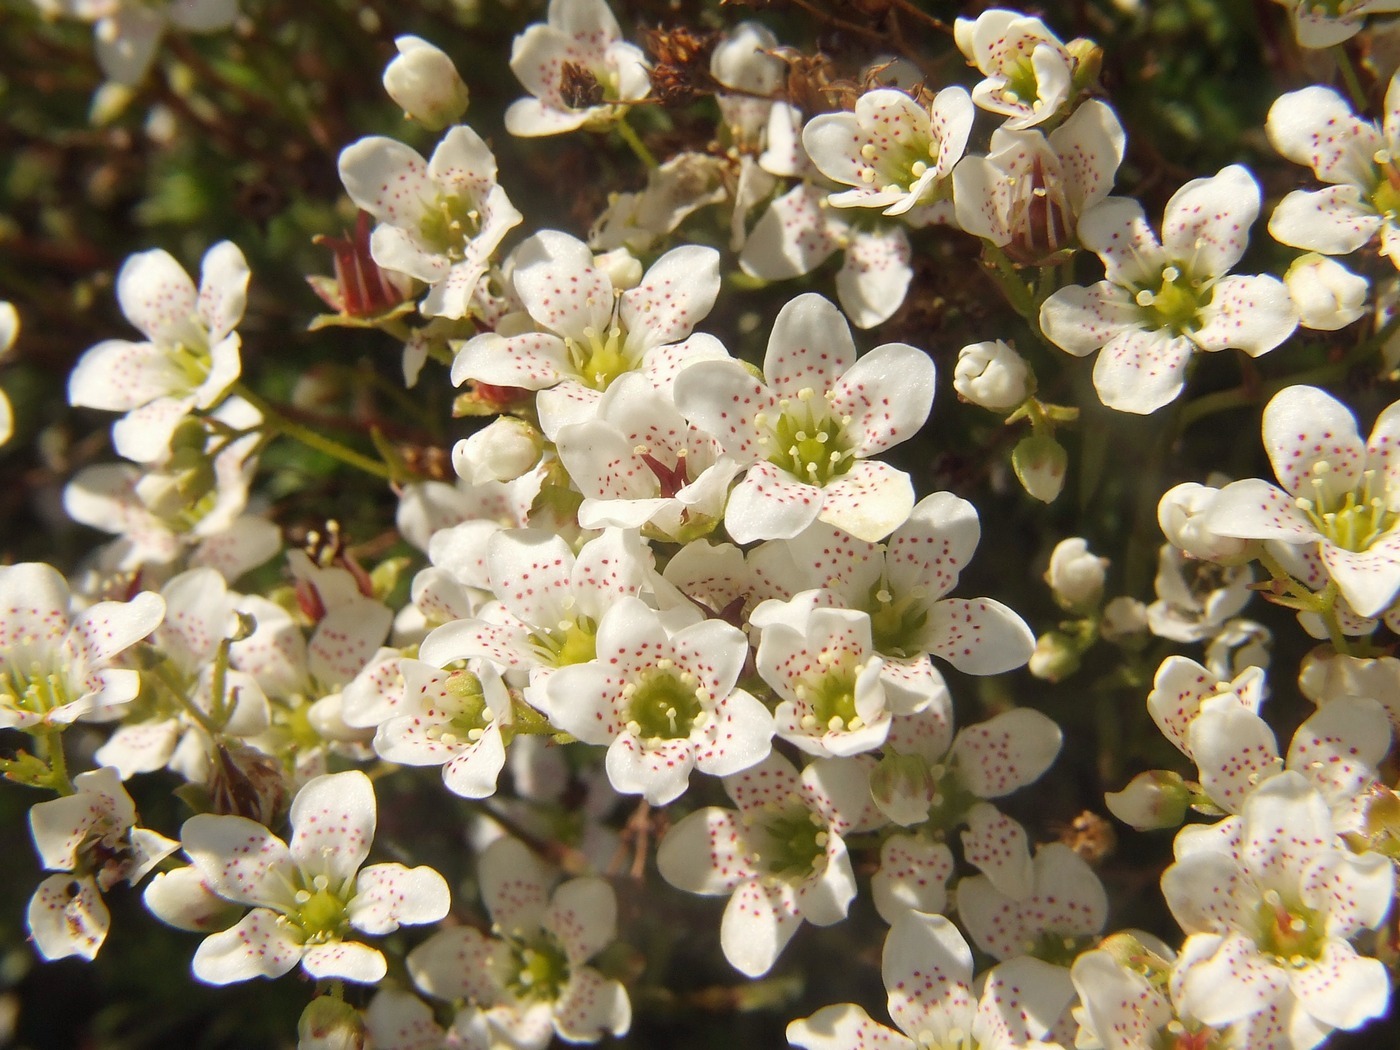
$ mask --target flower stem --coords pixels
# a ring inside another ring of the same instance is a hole
[[[1370,107],[1366,92],[1361,82],[1355,66],[1344,44],[1340,44],[1333,48],[1342,77],[1352,101],[1358,113],[1363,113]]]
[[[655,157],[625,117],[618,120],[615,126],[621,138],[644,165],[649,169],[654,169],[658,167],[658,163]]]
[[[286,417],[268,402],[252,392],[242,383],[236,383],[232,389],[232,393],[248,401],[263,415],[267,428],[299,442],[342,462],[377,477],[390,481],[395,480],[393,470],[380,460],[373,459]]]

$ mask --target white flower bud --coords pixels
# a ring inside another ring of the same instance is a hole
[[[1068,610],[1088,611],[1097,606],[1102,597],[1108,560],[1091,554],[1084,539],[1075,537],[1061,541],[1052,552],[1049,567],[1044,578],[1052,590],[1057,603]]]
[[[481,484],[492,481],[511,481],[527,473],[539,462],[544,446],[543,436],[532,425],[512,416],[502,416],[480,431],[457,443],[453,451],[453,465],[459,476],[473,484]]]
[[[1246,559],[1250,540],[1218,535],[1207,528],[1206,522],[1220,490],[1214,487],[1195,483],[1182,483],[1167,491],[1159,500],[1158,520],[1164,534],[1170,543],[1193,557],[1219,564],[1238,564]]]
[[[384,87],[392,99],[404,110],[406,115],[432,131],[438,131],[457,121],[466,111],[469,99],[468,90],[451,59],[440,49],[417,36],[405,35],[395,39],[400,54],[390,62],[383,75]]]
[[[644,272],[641,263],[624,246],[613,250],[595,255],[594,262],[597,268],[607,274],[612,283],[615,292],[621,293],[637,286],[641,280]]]
[[[1127,596],[1120,596],[1111,600],[1105,605],[1100,626],[1100,634],[1103,639],[1120,645],[1140,638],[1148,631],[1147,608],[1143,602]]]
[[[954,373],[954,387],[958,394],[968,401],[995,412],[1008,412],[1021,404],[1030,395],[1031,379],[1029,368],[1024,359],[1004,341],[997,340],[970,344],[961,349]]]
[[[1302,326],[1315,330],[1332,331],[1340,329],[1358,319],[1365,312],[1370,285],[1365,278],[1353,273],[1336,260],[1311,252],[1295,260],[1286,273],[1284,278],[1289,293],[1299,313]]]
[[[1180,775],[1166,770],[1153,770],[1138,774],[1121,792],[1113,792],[1105,794],[1105,802],[1109,810],[1116,818],[1140,831],[1180,826],[1185,817],[1191,794]]]
[[[304,1010],[298,1024],[298,1050],[362,1050],[366,1045],[365,1026],[358,1011],[347,1002],[329,995],[322,995],[312,1000]]]

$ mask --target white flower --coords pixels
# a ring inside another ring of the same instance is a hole
[[[954,388],[963,399],[995,412],[1006,413],[1022,404],[1031,392],[1032,377],[1026,361],[1004,341],[996,340],[967,345],[960,350],[954,373]]]
[[[971,98],[981,108],[1007,116],[1004,126],[1011,131],[1035,126],[1054,116],[1070,101],[1077,64],[1076,58],[1040,19],[1003,9],[984,10],[976,19],[957,18],[954,28],[955,40],[960,50],[985,78],[974,87]]]
[[[455,794],[468,798],[485,798],[493,794],[507,755],[503,729],[513,723],[512,699],[493,664],[474,660],[472,668],[444,672],[418,660],[404,659],[397,662],[403,681],[403,696],[389,717],[379,725],[373,743],[375,752],[386,761],[416,766],[441,765],[444,784]]]
[[[726,959],[748,977],[766,974],[804,920],[823,927],[843,920],[857,889],[843,835],[871,825],[867,768],[856,760],[816,759],[799,772],[776,752],[757,765],[723,781],[739,811],[712,807],[692,812],[669,830],[659,849],[656,862],[664,879],[681,890],[709,896],[732,894],[721,921],[720,940]]]
[[[375,983],[386,974],[386,962],[380,951],[360,942],[344,939],[353,931],[373,935],[390,934],[402,924],[433,923],[447,915],[450,893],[442,876],[428,866],[409,869],[395,862],[362,868],[374,836],[377,815],[373,786],[363,773],[352,771],[318,777],[306,783],[293,801],[289,818],[294,832],[290,846],[256,822],[237,816],[196,815],[184,824],[181,843],[199,875],[218,896],[253,908],[236,926],[206,938],[195,952],[192,970],[198,979],[215,984],[284,975],[299,963],[311,977]]]
[[[1335,0],[1275,0],[1290,9],[1295,34],[1299,43],[1305,48],[1318,49],[1331,47],[1351,38],[1361,31],[1368,15],[1389,13],[1400,11],[1400,0],[1346,0],[1342,3]]]
[[[1079,218],[1109,193],[1125,150],[1125,134],[1112,109],[1101,101],[1089,100],[1047,137],[1038,131],[1010,131],[1003,128],[993,132],[990,156],[968,156],[952,171],[956,221],[963,230],[1007,250],[1013,258],[1031,264],[1046,264],[1072,245]]]
[[[135,827],[136,811],[115,770],[104,768],[76,776],[76,793],[33,805],[28,815],[35,846],[46,869],[63,873],[46,877],[29,903],[27,921],[36,947],[46,960],[75,956],[94,959],[108,931],[110,916],[100,896],[121,880],[135,886],[158,862],[176,849],[178,844],[152,831]]]
[[[513,41],[510,68],[533,98],[517,99],[505,112],[506,129],[516,136],[538,136],[556,134],[586,126],[603,126],[622,117],[626,107],[617,105],[645,98],[651,88],[645,56],[637,47],[622,40],[620,28],[605,0],[550,0],[546,23],[531,25]]]
[[[1223,535],[1275,541],[1298,549],[1298,554],[1318,553],[1326,573],[1358,616],[1373,617],[1389,607],[1400,588],[1400,458],[1396,455],[1400,433],[1400,402],[1391,403],[1380,415],[1367,442],[1360,441],[1355,417],[1346,406],[1318,388],[1296,385],[1282,390],[1267,404],[1263,416],[1263,442],[1282,488],[1256,478],[1233,482],[1220,492],[1207,520],[1208,527]]]
[[[384,70],[383,81],[386,92],[405,111],[405,115],[415,120],[431,131],[439,131],[458,120],[466,111],[469,97],[467,88],[450,57],[436,46],[416,36],[404,35],[394,39],[399,53]]]
[[[364,137],[340,153],[339,172],[346,191],[356,205],[380,221],[371,234],[370,251],[377,265],[421,280],[432,287],[420,307],[424,315],[461,318],[471,309],[471,299],[500,241],[522,219],[497,181],[496,159],[483,139],[470,128],[459,124],[446,133],[428,161],[406,144],[381,136]]]
[[[640,794],[653,805],[666,805],[684,793],[693,767],[710,775],[727,776],[752,766],[769,755],[774,720],[762,703],[736,685],[750,651],[741,630],[717,619],[701,619],[694,613],[681,627],[679,616],[662,617],[637,598],[622,598],[609,607],[598,626],[595,660],[563,667],[551,674],[537,698],[554,726],[590,744],[607,746],[606,769],[614,789],[625,794]]]
[[[159,595],[144,591],[128,602],[102,601],[78,612],[64,577],[46,563],[23,563],[0,568],[0,684],[0,727],[26,729],[65,725],[83,717],[101,717],[136,698],[141,686],[139,671],[111,666],[122,652],[151,633],[162,622],[166,606]]]
[[[42,0],[40,5],[81,20],[94,22],[94,40],[98,61],[107,77],[120,85],[135,85],[143,78],[153,59],[161,37],[169,26],[191,33],[212,32],[228,28],[238,16],[237,0],[62,0]]]
[[[1182,1009],[1210,1025],[1226,1024],[1254,1014],[1291,991],[1304,1011],[1323,1028],[1355,1028],[1386,1010],[1390,985],[1382,962],[1360,956],[1349,942],[1358,932],[1379,927],[1390,907],[1396,876],[1391,861],[1376,853],[1354,855],[1339,844],[1324,800],[1301,774],[1289,771],[1267,780],[1247,798],[1241,814],[1211,826],[1192,825],[1177,835],[1176,862],[1163,873],[1162,888],[1170,909],[1188,935],[1179,961]]]
[[[1231,164],[1212,177],[1193,180],[1176,192],[1166,206],[1161,244],[1156,239],[1137,200],[1111,197],[1088,210],[1079,222],[1079,240],[1103,260],[1107,278],[1089,287],[1070,285],[1052,294],[1040,308],[1040,325],[1047,338],[1071,354],[1082,357],[1101,350],[1094,369],[1094,385],[1105,406],[1146,415],[1177,399],[1191,354],[1237,347],[1255,358],[1275,348],[1295,330],[1298,318],[1284,284],[1272,276],[1235,276],[1228,273],[1245,251],[1249,229],[1259,211],[1259,187],[1246,168]]]
[[[1270,234],[1283,243],[1329,255],[1350,254],[1380,235],[1382,253],[1400,266],[1400,166],[1400,78],[1392,77],[1384,102],[1385,116],[1381,126],[1355,115],[1349,103],[1333,89],[1316,85],[1281,96],[1270,109],[1266,125],[1271,143],[1285,158],[1311,167],[1318,179],[1329,186],[1317,191],[1294,190],[1275,209],[1269,223]]]
[[[543,1050],[556,1034],[570,1043],[596,1042],[606,1033],[625,1036],[631,1025],[631,1008],[625,988],[586,963],[615,940],[617,905],[613,889],[596,876],[569,880],[553,888],[554,876],[516,839],[502,838],[486,849],[479,863],[479,885],[495,937],[465,926],[443,930],[408,954],[407,967],[420,991],[436,998],[467,1003],[460,1008],[453,1026],[469,1046],[511,1047],[515,1050]]]
[[[928,107],[922,106],[907,94],[895,89],[879,89],[861,94],[852,112],[822,114],[810,120],[803,131],[803,144],[814,165],[830,180],[855,188],[829,196],[833,206],[875,208],[890,216],[905,215],[917,206],[948,201],[952,185],[946,181],[965,149],[975,111],[966,90],[953,86],[938,93]]]
[[[1159,547],[1158,567],[1154,582],[1157,599],[1146,608],[1147,626],[1156,636],[1180,642],[1195,642],[1213,639],[1223,631],[1227,621],[1241,612],[1252,596],[1251,586],[1256,578],[1251,565],[1224,567],[1185,556],[1181,550],[1169,543]]]
[[[794,537],[818,518],[866,541],[879,540],[906,520],[915,503],[909,476],[870,457],[912,436],[925,423],[932,404],[935,368],[928,355],[904,343],[886,343],[858,359],[848,325],[834,304],[810,292],[789,302],[775,319],[764,360],[764,380],[757,379],[738,361],[702,361],[683,370],[676,380],[675,400],[685,417],[716,438],[726,453],[748,470],[731,495],[724,515],[727,532],[737,542]]]
[[[1044,577],[1053,592],[1056,602],[1067,610],[1086,611],[1096,608],[1102,599],[1108,560],[1090,553],[1087,541],[1082,538],[1076,537],[1060,541],[1052,552],[1048,568]]]
[[[1190,482],[1177,485],[1162,495],[1158,507],[1158,522],[1169,542],[1192,557],[1213,563],[1236,564],[1247,557],[1249,542],[1229,535],[1220,535],[1211,528],[1212,514],[1220,489],[1214,486]]]
[[[513,285],[529,317],[539,328],[512,335],[489,332],[474,337],[459,352],[452,366],[452,380],[457,386],[467,380],[534,390],[562,387],[537,399],[543,432],[552,439],[558,427],[592,415],[600,393],[626,372],[644,370],[658,387],[667,385],[675,372],[691,361],[727,355],[714,337],[691,333],[696,323],[707,315],[720,289],[717,251],[692,244],[671,250],[654,262],[634,288],[618,289],[584,243],[560,231],[544,230],[524,242],[514,253]]]
[[[984,975],[985,983],[974,985],[972,951],[954,925],[945,917],[912,914],[898,919],[887,936],[882,956],[882,974],[888,994],[888,1011],[900,1032],[873,1021],[861,1007],[849,1003],[825,1007],[810,1017],[792,1022],[786,1029],[789,1042],[806,1050],[928,1050],[973,1046],[983,1050],[1053,1050],[1056,1044],[1043,1042],[1072,997],[1072,989],[1057,967],[1033,958],[1019,958],[999,965]]]
[[[1301,326],[1315,330],[1336,331],[1352,323],[1365,313],[1370,289],[1367,279],[1350,271],[1338,261],[1309,252],[1295,260],[1286,272],[1284,279],[1299,314]]]
[[[68,396],[72,405],[127,413],[113,428],[113,440],[118,454],[144,464],[167,456],[174,428],[194,409],[208,409],[218,404],[241,373],[240,338],[233,330],[243,316],[250,271],[238,246],[226,241],[213,246],[204,256],[198,291],[184,269],[167,252],[157,249],[128,257],[117,277],[117,296],[126,317],[148,341],[107,340],[87,350],[69,377]]]
[[[0,300],[0,361],[2,361],[12,347],[18,335],[20,323],[18,313],[14,306],[8,301]],[[0,446],[6,444],[12,436],[14,423],[12,406],[4,391],[0,388]]]

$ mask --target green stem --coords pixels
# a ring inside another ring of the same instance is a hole
[[[287,418],[268,402],[255,394],[240,382],[233,386],[231,393],[248,401],[263,415],[266,428],[297,441],[357,469],[388,481],[395,480],[393,471],[383,462],[364,455],[335,440],[331,439]]]
[[[655,157],[624,116],[615,125],[619,135],[641,162],[649,169],[654,169],[658,167],[658,163]]]
[[[75,793],[75,789],[69,777],[67,767],[61,731],[50,729],[45,729],[33,735],[41,757],[48,762],[50,770],[48,780],[49,786],[61,795],[71,795]]]
[[[168,662],[160,662],[153,669],[159,681],[184,710],[200,725],[211,738],[217,739],[222,727],[187,696],[184,684],[177,679],[170,668]],[[216,679],[221,678],[216,671]],[[217,681],[216,685],[221,685],[222,681]]]
[[[1038,309],[1034,295],[1021,276],[1015,265],[1002,249],[988,242],[983,243],[983,259],[991,265],[987,269],[1003,292],[1012,308],[1026,321],[1037,335],[1041,336],[1038,319]]]
[[[1333,49],[1337,58],[1342,77],[1353,104],[1358,113],[1365,113],[1369,107],[1369,103],[1366,92],[1360,80],[1359,75],[1344,44],[1339,44]]]

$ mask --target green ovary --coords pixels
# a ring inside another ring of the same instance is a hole
[[[457,671],[450,676],[447,683],[447,694],[458,706],[445,726],[440,737],[446,744],[456,742],[446,739],[449,733],[458,740],[474,742],[480,738],[485,728],[495,716],[495,712],[487,707],[480,680],[469,671]]]
[[[1313,465],[1312,485],[1316,496],[1311,500],[1299,494],[1296,502],[1323,536],[1334,546],[1352,552],[1361,552],[1368,549],[1377,541],[1400,526],[1400,512],[1389,509],[1383,495],[1383,482],[1378,484],[1375,470],[1364,470],[1358,487],[1339,496],[1329,496],[1326,491],[1326,477],[1332,467],[1324,460]]]
[[[531,639],[545,662],[552,666],[559,667],[588,662],[596,657],[596,624],[590,617],[579,617],[575,620],[568,622],[553,630],[542,630],[532,633]]]
[[[628,357],[625,350],[626,334],[620,326],[614,325],[602,334],[591,326],[585,328],[583,341],[565,338],[566,351],[582,383],[593,389],[600,391],[605,390],[620,376],[636,369],[637,363]]]
[[[1184,277],[1180,267],[1171,264],[1162,271],[1161,285],[1156,290],[1145,288],[1137,291],[1135,301],[1143,311],[1145,324],[1150,327],[1167,330],[1176,336],[1200,328],[1200,312],[1206,298],[1201,289]]]
[[[457,195],[439,195],[426,210],[419,224],[419,235],[424,243],[439,253],[455,261],[464,258],[466,244],[480,231],[480,215],[470,199]]]
[[[622,693],[626,701],[630,727],[643,739],[675,739],[687,737],[704,709],[694,675],[675,668],[670,660],[661,660],[657,668],[644,674],[640,681],[626,685]]]
[[[882,580],[871,588],[865,608],[871,618],[873,647],[880,653],[898,659],[904,659],[922,655],[925,651],[922,640],[928,617],[928,610],[922,599],[922,595],[916,592],[895,597],[888,588],[887,583]]]
[[[21,667],[18,662],[8,662],[0,666],[0,699],[8,695],[9,701],[6,705],[33,714],[42,714],[71,701],[65,676],[58,671],[50,670],[40,661],[32,661],[27,668]]]
[[[765,840],[762,851],[764,864],[771,874],[792,879],[804,879],[815,870],[819,861],[824,858],[829,835],[826,824],[817,816],[803,807],[768,820],[762,826],[762,833]]]
[[[760,414],[755,421],[761,429],[768,428],[763,438],[769,461],[806,484],[822,487],[849,471],[856,459],[844,431],[849,419],[838,418],[823,409],[813,408],[817,399],[812,388],[804,388],[799,394],[795,404],[789,399],[780,400],[778,419],[770,421]]]
[[[297,893],[298,909],[293,917],[309,940],[326,940],[339,936],[346,925],[346,904],[326,887],[322,886],[313,890],[304,890]],[[318,884],[325,881],[325,876],[318,876],[314,883]]]
[[[1299,904],[1287,905],[1276,891],[1269,890],[1255,909],[1257,924],[1256,943],[1263,952],[1275,955],[1282,963],[1297,965],[1304,961],[1319,959],[1327,941],[1316,911]]]
[[[813,732],[838,731],[859,729],[863,724],[856,710],[855,697],[858,669],[849,653],[823,654],[818,657],[825,669],[801,680],[794,688],[795,695],[808,709],[808,713],[801,719],[803,728]]]
[[[1031,57],[1028,53],[1018,59],[1005,72],[1006,83],[1002,93],[1007,101],[1032,106],[1039,95],[1038,80]]]
[[[551,1002],[558,999],[569,979],[569,966],[567,958],[558,944],[551,938],[541,935],[523,943],[511,943],[511,971],[504,980],[509,990],[519,998]]]

